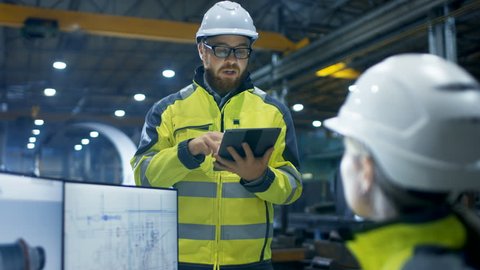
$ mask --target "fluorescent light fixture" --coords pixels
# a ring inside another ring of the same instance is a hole
[[[86,138],[85,138],[81,140],[81,144],[84,145],[88,145],[90,142],[90,140]]]
[[[312,123],[313,126],[316,127],[321,127],[322,126],[322,122],[318,120],[314,120]]]
[[[30,137],[29,139],[29,143],[35,143],[36,141],[36,137]]]
[[[292,109],[296,112],[302,111],[304,108],[303,104],[296,104],[292,106]]]
[[[347,65],[343,62],[339,62],[339,63],[334,64],[326,67],[317,71],[316,74],[316,75],[320,77],[324,77],[328,76],[345,68],[346,66]]]
[[[146,96],[143,94],[139,93],[134,95],[134,99],[137,101],[141,101],[145,100]]]
[[[90,135],[91,138],[97,138],[99,135],[100,134],[96,131],[90,131],[89,135]]]
[[[82,150],[82,145],[78,144],[74,146],[74,150],[78,151]]]
[[[175,76],[175,71],[168,69],[162,71],[162,75],[167,78],[171,78]]]
[[[123,110],[117,110],[114,112],[115,116],[120,117],[126,116],[125,115],[125,111]]]
[[[40,130],[38,129],[33,129],[32,132],[33,135],[39,135],[40,134]]]
[[[350,68],[346,68],[346,69],[341,70],[334,73],[330,75],[331,77],[345,79],[354,79],[358,78],[360,74],[359,72],[355,70]]]
[[[35,148],[35,144],[33,143],[28,143],[27,146],[28,149],[34,149]]]
[[[54,96],[56,94],[56,90],[53,88],[45,88],[44,91],[44,95],[47,96]]]
[[[347,64],[343,62],[339,62],[339,63],[334,64],[321,69],[316,72],[316,76],[320,77],[324,77],[329,76],[336,78],[349,79],[354,79],[358,77],[360,73],[353,69],[347,67]]]
[[[38,126],[42,126],[44,124],[44,120],[40,119],[36,119],[34,122],[34,124]]]
[[[56,69],[62,70],[66,68],[67,66],[68,65],[64,62],[61,61],[57,61],[53,63],[53,67]]]

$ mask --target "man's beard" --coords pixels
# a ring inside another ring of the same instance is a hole
[[[216,92],[222,96],[238,88],[242,82],[246,74],[245,70],[235,79],[228,79],[222,78],[216,75],[215,74],[214,70],[207,68],[205,70],[206,78],[208,83]],[[218,71],[220,72],[224,69],[235,69],[239,74],[240,70],[235,64],[231,66],[227,66],[223,67]]]

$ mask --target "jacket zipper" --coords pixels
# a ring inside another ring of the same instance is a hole
[[[214,270],[220,269],[220,261],[219,263],[220,257],[220,250],[221,230],[221,208],[222,188],[222,182],[220,173],[219,172],[216,178],[218,183],[217,186],[217,210],[216,231],[215,233],[216,245],[215,259]]]
[[[229,99],[229,100],[225,102],[225,104],[221,107],[223,108],[219,108],[221,113],[221,124],[220,122],[221,128],[221,132],[224,132],[225,131],[224,114],[225,109],[228,104],[229,102],[230,104],[231,99]]]
[[[222,187],[222,181],[220,172],[218,172],[216,177],[217,183],[217,197],[216,199],[217,203],[216,208],[217,206],[217,217],[215,229],[215,250],[216,248],[215,253],[214,270],[219,270],[220,268],[220,262],[219,264],[220,257],[219,253],[220,251],[221,229],[221,209]],[[224,105],[220,110],[220,116],[221,114],[220,123],[220,131],[224,133],[224,110],[222,110],[226,107]]]
[[[224,114],[225,113],[221,112],[221,132],[224,132],[225,127],[224,126]]]
[[[261,253],[260,254],[259,262],[262,262],[263,260],[266,247],[267,246],[270,233],[270,226],[269,211],[268,204],[265,200],[264,205],[265,203],[266,215],[266,231],[265,238]]]

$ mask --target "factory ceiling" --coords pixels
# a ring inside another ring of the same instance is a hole
[[[217,1],[206,0],[188,1],[184,0],[12,0],[0,2],[0,119],[5,125],[3,132],[11,125],[26,125],[38,117],[45,121],[45,128],[53,132],[71,123],[82,121],[102,122],[118,127],[134,140],[138,138],[145,114],[153,103],[191,83],[194,68],[200,64],[194,41],[194,35],[205,11]],[[255,52],[250,60],[250,70],[255,82],[291,107],[298,102],[304,105],[304,111],[292,112],[297,129],[310,129],[312,120],[323,120],[336,114],[355,79],[363,70],[386,57],[398,53],[435,51],[456,61],[480,79],[480,1],[400,0],[245,0],[239,1],[250,13],[260,33],[260,38],[255,46]],[[56,61],[64,61],[68,66],[62,70],[53,69],[52,63]],[[175,76],[169,79],[161,75],[164,69],[175,70]],[[56,96],[44,96],[44,88],[56,88]],[[145,94],[146,100],[136,102],[133,97],[138,93]],[[125,111],[125,117],[116,117],[114,112],[120,109]],[[19,144],[25,144],[25,139],[19,137]],[[322,77],[316,73],[323,69]]]

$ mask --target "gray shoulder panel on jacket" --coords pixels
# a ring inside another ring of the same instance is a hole
[[[453,252],[449,252],[438,254],[439,253],[422,252],[422,251],[415,254],[404,266],[401,270],[437,270],[441,269],[456,270],[475,270],[464,263],[463,258],[460,253]]]

